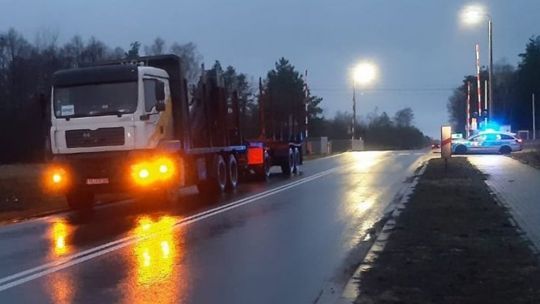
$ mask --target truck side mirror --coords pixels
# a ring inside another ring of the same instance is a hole
[[[165,97],[165,88],[164,83],[160,81],[156,81],[155,90],[155,97],[159,104],[159,101],[164,101]]]

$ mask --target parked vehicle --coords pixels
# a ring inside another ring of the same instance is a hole
[[[523,147],[522,140],[513,133],[493,131],[486,131],[472,136],[467,139],[457,139],[452,141],[452,152],[456,154],[477,153],[492,153],[509,154],[515,151],[520,151]]]
[[[283,174],[288,175],[300,173],[303,160],[303,153],[302,144],[307,135],[307,109],[305,103],[305,99],[302,104],[293,104],[289,105],[287,111],[277,111],[272,107],[273,101],[272,94],[264,89],[261,80],[259,80],[259,104],[260,134],[255,142],[261,143],[264,150],[264,171],[258,170],[259,177],[263,179],[269,174],[269,169],[273,166],[279,166]]]
[[[235,92],[226,92],[220,72],[215,70],[204,71],[190,101],[181,59],[174,55],[140,57],[134,62],[117,61],[105,63],[89,67],[62,70],[55,73],[53,79],[51,116],[52,124],[50,134],[53,157],[47,176],[49,185],[64,192],[72,209],[86,209],[92,207],[96,193],[113,192],[128,192],[134,194],[154,194],[156,198],[174,200],[180,187],[196,185],[200,192],[213,194],[236,189],[240,175],[254,173],[263,178],[268,178],[270,166],[278,164],[282,166],[283,172],[290,175],[301,162],[299,142],[288,144],[257,140],[244,141],[239,127],[238,102]]]

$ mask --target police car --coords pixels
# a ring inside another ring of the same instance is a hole
[[[478,153],[492,153],[509,154],[516,151],[521,151],[523,147],[522,140],[513,133],[494,131],[484,131],[472,136],[467,139],[454,139],[452,142],[452,152],[455,154]]]

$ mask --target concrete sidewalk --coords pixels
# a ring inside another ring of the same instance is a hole
[[[498,155],[473,155],[468,157],[469,161],[484,173],[488,175],[486,183],[501,201],[506,204],[515,220],[531,241],[538,251],[540,248],[540,170],[531,167],[509,157]]]

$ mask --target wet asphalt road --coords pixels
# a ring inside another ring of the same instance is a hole
[[[123,202],[99,208],[92,215],[62,214],[0,227],[0,303],[108,303],[113,302],[150,303],[312,303],[319,299],[328,299],[333,287],[345,284],[359,259],[358,249],[366,244],[368,229],[384,215],[406,179],[418,166],[425,152],[357,152],[306,162],[303,175],[286,179],[278,175],[272,177],[270,183],[244,183],[236,193],[213,199],[199,197],[194,190],[185,191],[175,206],[165,206],[149,202]]]

